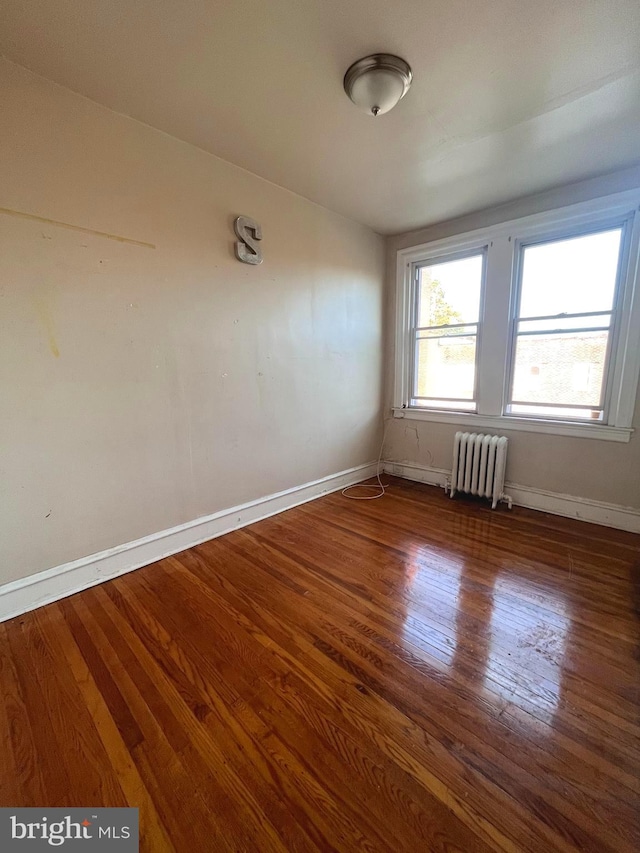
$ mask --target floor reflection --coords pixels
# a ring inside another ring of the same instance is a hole
[[[489,542],[490,525],[479,525],[471,552],[453,553],[434,544],[415,544],[405,567],[403,608],[405,613],[402,635],[408,649],[418,650],[435,678],[451,677],[468,686],[479,687],[494,706],[517,706],[545,724],[551,722],[562,698],[563,666],[572,624],[569,605],[564,595],[526,577],[527,568],[514,572],[513,560]]]
[[[449,670],[455,659],[457,643],[456,616],[458,610],[463,559],[436,547],[416,544],[412,549],[411,558],[405,572],[406,613],[402,631],[403,637],[413,648],[417,647],[428,656],[426,660],[438,671],[445,672]]]
[[[563,665],[571,623],[565,597],[548,590],[543,595],[536,585],[524,578],[497,576],[493,587],[488,650],[484,679],[485,688],[506,698],[513,704],[533,713],[539,720],[551,722],[560,702],[563,676]]]

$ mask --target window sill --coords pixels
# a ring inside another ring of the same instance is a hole
[[[476,431],[484,429],[532,432],[628,443],[630,438],[633,428],[614,427],[598,424],[575,423],[534,419],[511,416],[489,416],[472,413],[458,412],[431,411],[423,409],[393,407],[393,417],[459,425],[467,431]]]

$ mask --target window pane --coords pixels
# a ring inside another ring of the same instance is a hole
[[[418,291],[418,327],[468,323],[477,323],[479,319],[480,298],[483,264],[483,253],[471,257],[423,266],[419,268]]]
[[[612,309],[617,274],[622,228],[526,247],[523,250],[520,317],[531,317],[580,312],[606,311]]]
[[[459,399],[474,400],[476,336],[449,338],[423,339],[417,340],[415,396],[443,399]]]
[[[441,400],[436,400],[432,399],[424,400],[417,398],[412,398],[411,402],[411,406],[416,407],[434,409],[455,410],[459,411],[476,412],[476,405],[474,401],[454,401],[445,399]]]
[[[544,418],[576,419],[601,421],[603,417],[602,410],[591,408],[568,407],[566,408],[553,406],[529,405],[514,404],[510,406],[510,413],[516,415],[520,415]]]
[[[600,403],[608,336],[608,332],[581,332],[570,334],[557,334],[521,336],[517,339],[512,400],[520,402],[570,406],[599,407]]]

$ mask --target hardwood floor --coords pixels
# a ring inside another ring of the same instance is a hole
[[[491,511],[482,504],[448,500],[440,490],[395,480],[383,500],[355,502],[333,494],[0,625],[0,805],[139,806],[143,851],[462,851],[637,851],[640,847],[640,741],[637,609],[640,537],[520,509]]]

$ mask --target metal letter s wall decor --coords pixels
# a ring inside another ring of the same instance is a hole
[[[238,216],[235,221],[234,226],[235,232],[239,239],[235,245],[236,256],[242,262],[255,265],[262,263],[263,259],[262,251],[258,244],[262,237],[262,231],[260,225],[251,218],[244,216]]]

